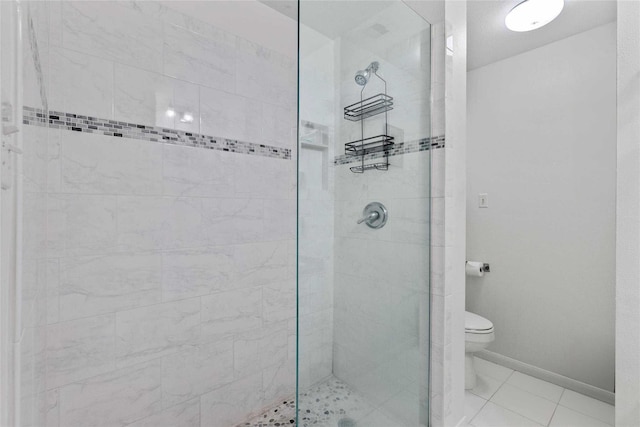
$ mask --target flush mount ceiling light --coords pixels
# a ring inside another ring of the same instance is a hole
[[[505,24],[508,29],[517,32],[524,32],[537,29],[553,21],[561,12],[564,6],[564,0],[526,0],[513,8],[507,15],[505,19]]]

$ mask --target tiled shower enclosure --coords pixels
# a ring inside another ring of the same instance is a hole
[[[21,150],[3,150],[2,159],[11,161],[11,174],[2,176],[2,243],[14,242],[15,259],[3,260],[2,279],[19,283],[14,333],[2,339],[15,340],[18,391],[10,425],[41,427],[229,427],[239,425],[348,425],[428,426],[430,417],[430,261],[433,243],[443,246],[442,229],[431,230],[431,162],[446,150],[442,119],[432,120],[432,104],[443,98],[432,86],[444,71],[432,64],[432,26],[401,1],[365,2],[356,10],[345,2],[302,2],[298,20],[298,2],[220,1],[29,1],[1,1],[3,126],[16,126],[10,141]],[[344,107],[385,91],[393,98],[393,109],[354,121],[344,119]],[[380,202],[389,210],[387,224],[378,230],[357,222],[370,202]],[[392,143],[378,150],[364,150],[363,139],[384,133]],[[378,63],[363,87],[354,80],[355,73]],[[384,165],[354,173],[363,163]]]

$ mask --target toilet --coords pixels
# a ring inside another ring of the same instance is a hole
[[[471,389],[475,387],[476,383],[476,372],[474,366],[474,357],[475,353],[484,349],[495,339],[494,328],[492,322],[476,314],[469,312],[465,312],[465,389]]]

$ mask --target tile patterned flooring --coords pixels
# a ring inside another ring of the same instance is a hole
[[[476,358],[476,369],[478,373],[478,381],[475,388],[465,392],[465,415],[469,426],[478,427],[537,427],[541,426],[556,427],[610,427],[614,425],[614,406],[575,392],[490,362]]]
[[[475,427],[614,427],[614,406],[496,364],[476,358],[476,367],[478,374],[477,387],[465,392],[465,414],[468,425]],[[345,423],[343,427],[398,427],[407,425],[393,419],[374,406],[364,397],[336,378],[332,377],[301,394],[301,415],[299,427],[339,427],[341,421],[350,420],[352,424]],[[238,427],[278,427],[295,425],[295,400],[289,400],[237,426]]]

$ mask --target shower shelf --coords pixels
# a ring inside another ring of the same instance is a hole
[[[393,109],[393,97],[387,95],[382,93],[378,94],[345,107],[344,108],[344,119],[351,121],[359,121],[372,116],[389,111]]]
[[[364,156],[368,154],[383,152],[387,152],[394,144],[394,137],[384,134],[350,142],[345,144],[345,154],[353,156]]]
[[[359,122],[361,139],[345,143],[345,155],[359,158],[361,165],[350,167],[352,173],[363,173],[368,170],[377,170],[386,171],[389,167],[389,152],[394,144],[394,137],[389,135],[388,116],[387,112],[393,109],[393,97],[387,95],[387,82],[378,74],[379,62],[373,61],[365,70],[356,72],[356,83],[362,87],[360,94],[360,101],[344,107],[344,119],[354,122]],[[365,119],[383,113],[384,113],[384,129],[383,134],[365,138]],[[363,97],[368,80],[373,75],[384,83],[384,92],[367,98]],[[365,162],[372,161],[374,157],[379,162],[367,164]],[[377,155],[367,158],[371,154]]]
[[[351,172],[358,173],[362,173],[367,170],[381,170],[385,171],[388,170],[389,164],[387,161],[386,163],[382,163],[368,164],[361,166],[350,167]]]

